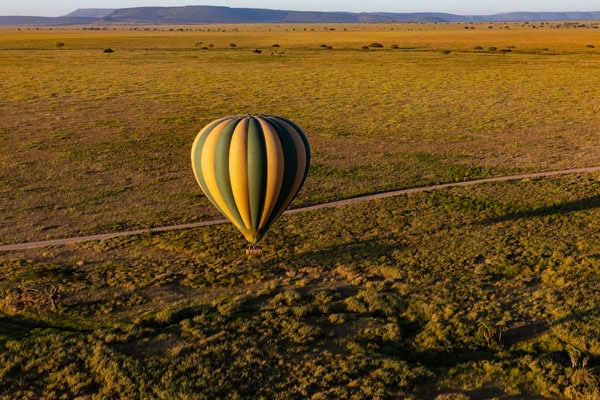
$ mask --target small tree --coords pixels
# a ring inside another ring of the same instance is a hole
[[[56,42],[56,47],[60,49],[62,49],[65,45],[66,44],[62,42],[58,42],[57,44]]]

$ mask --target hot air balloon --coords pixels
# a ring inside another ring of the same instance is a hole
[[[303,184],[308,172],[310,160],[310,150],[309,143],[304,133],[298,126],[288,119],[271,115],[238,115],[223,117],[208,124],[199,133],[194,140],[191,151],[192,166],[196,179],[202,190],[215,207],[242,233],[248,243],[246,253],[261,253],[261,248],[258,242],[273,223],[291,203]]]

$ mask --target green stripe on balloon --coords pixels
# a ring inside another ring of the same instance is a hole
[[[262,130],[259,123],[254,117],[250,117],[248,128],[248,171],[249,193],[249,198],[251,214],[252,230],[259,231],[259,222],[264,211],[266,181],[267,167],[266,163],[267,159],[266,148]]]

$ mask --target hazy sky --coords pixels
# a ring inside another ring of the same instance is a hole
[[[379,11],[400,12],[433,11],[472,15],[477,14],[481,15],[512,11],[600,11],[600,2],[596,0],[491,0],[487,1],[477,0],[361,0],[289,0],[285,1],[271,0],[226,0],[222,1],[208,0],[53,0],[0,0],[0,15],[61,16],[79,8],[121,8],[147,6],[217,5],[235,7],[317,11],[343,11],[360,12]]]

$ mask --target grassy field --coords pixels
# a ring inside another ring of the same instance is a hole
[[[247,258],[241,236],[229,225],[0,254],[0,398],[222,398],[595,399],[600,397],[600,241],[598,237],[600,173],[450,189],[283,216],[264,240],[264,256]],[[600,113],[600,41],[596,24],[523,24],[265,25],[178,27],[109,27],[104,30],[23,28],[0,30],[0,243],[5,244],[220,218],[195,185],[188,154],[196,133],[209,121],[228,114],[269,113],[289,117],[305,130],[312,145],[312,168],[295,206],[414,186],[517,173],[598,165]]]

